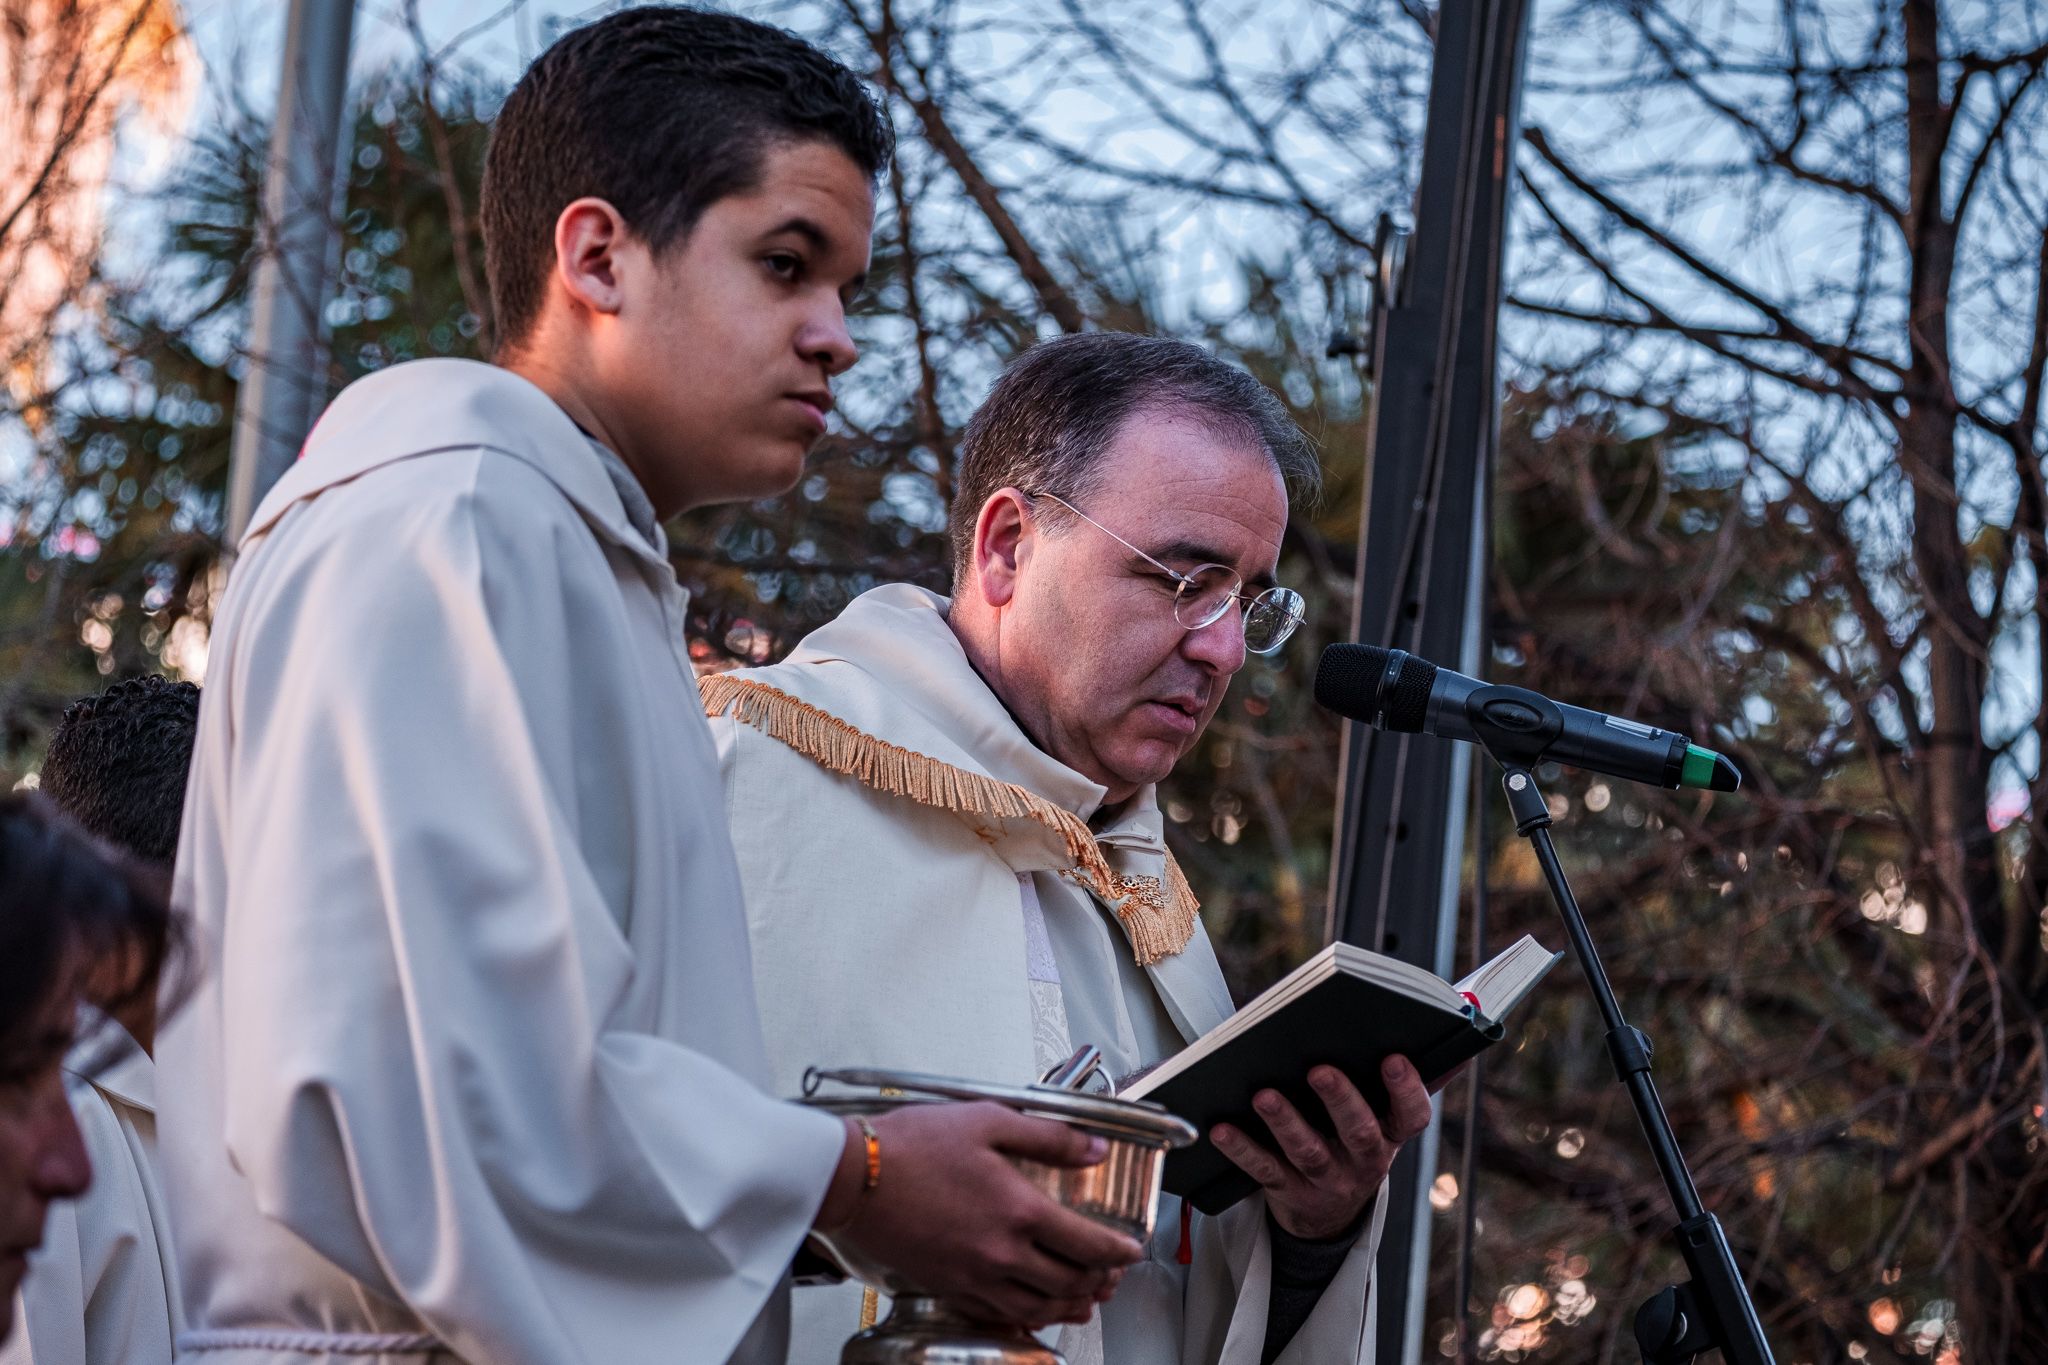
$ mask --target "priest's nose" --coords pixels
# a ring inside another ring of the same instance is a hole
[[[1185,632],[1182,644],[1182,653],[1216,676],[1227,678],[1243,667],[1246,657],[1246,652],[1242,611],[1234,606],[1216,620],[1203,627]]]

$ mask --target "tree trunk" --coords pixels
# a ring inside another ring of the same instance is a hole
[[[1912,487],[1913,551],[1924,609],[1931,725],[1920,763],[1927,867],[1933,890],[1931,927],[1954,934],[1953,970],[1966,978],[1959,1002],[1957,1078],[1975,1075],[1982,1094],[2024,1095],[2029,1073],[2040,1066],[2028,1004],[1996,966],[2005,928],[2005,891],[1988,818],[1992,755],[1982,726],[1995,612],[1980,612],[1969,594],[1972,556],[1962,534],[1956,456],[1959,413],[1954,391],[1948,319],[1959,224],[1947,217],[1945,165],[1962,89],[1944,97],[1939,45],[1940,18],[1935,0],[1907,0],[1905,11],[1907,119],[1910,366],[1903,385],[1907,409],[1900,421],[1901,458]],[[2014,1197],[2013,1180],[2038,1163],[2020,1123],[2009,1121],[1975,1139],[1974,1159],[1958,1159],[1950,1166],[1965,1235],[1960,1246],[1965,1359],[2048,1365],[2048,1279],[2042,1272],[2042,1235],[2048,1224],[2048,1194],[2037,1181]]]

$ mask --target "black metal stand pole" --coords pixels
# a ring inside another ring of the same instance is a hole
[[[1691,1276],[1688,1282],[1664,1289],[1643,1304],[1635,1318],[1635,1334],[1645,1360],[1653,1365],[1688,1365],[1703,1351],[1717,1348],[1728,1365],[1774,1365],[1773,1357],[1721,1226],[1713,1214],[1705,1211],[1651,1075],[1652,1044],[1645,1034],[1626,1023],[1550,838],[1551,815],[1526,760],[1517,755],[1529,737],[1482,732],[1482,738],[1504,769],[1503,786],[1520,835],[1530,840],[1606,1027],[1606,1042],[1618,1077],[1625,1086],[1679,1219],[1673,1233]]]

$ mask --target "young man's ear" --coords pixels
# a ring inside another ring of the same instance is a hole
[[[1006,607],[1014,597],[1021,568],[1031,551],[1030,541],[1033,531],[1028,503],[1021,492],[1013,488],[1002,488],[990,496],[977,516],[971,558],[981,599],[991,607]]]
[[[555,228],[555,280],[574,307],[601,314],[616,314],[622,305],[621,254],[629,235],[623,219],[612,205],[600,198],[584,197],[572,202],[559,214]]]

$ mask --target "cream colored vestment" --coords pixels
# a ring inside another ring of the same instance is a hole
[[[601,454],[541,391],[506,370],[437,359],[387,369],[345,390],[255,516],[215,623],[177,866],[176,897],[193,914],[201,984],[160,1038],[160,1146],[187,1311],[180,1353],[202,1365],[391,1365],[453,1359],[489,1365],[649,1365],[782,1359],[788,1269],[844,1146],[838,1121],[770,1099],[738,882],[683,634],[685,601],[650,516],[637,526]]]
[[[1104,790],[1036,749],[974,671],[944,617],[945,599],[903,584],[867,592],[780,664],[705,680],[747,904],[757,985],[776,1086],[794,1094],[808,1065],[877,1066],[1004,1082],[1030,1081],[1070,1042],[1098,1044],[1118,1076],[1159,1061],[1224,1019],[1233,1007],[1210,945],[1165,851],[1161,814],[1149,788],[1091,831]],[[1130,1271],[1095,1332],[1072,1332],[1060,1343],[1074,1365],[1095,1357],[1117,1365],[1258,1365],[1264,1337],[1271,1249],[1262,1200],[1249,1199],[1217,1218],[1193,1219],[1192,1265],[1179,1265],[1180,1204],[1167,1196],[1148,1259]],[[1371,1271],[1379,1213],[1280,1360],[1289,1365],[1369,1359],[1372,1321]],[[798,1290],[792,1363],[829,1365],[861,1319],[858,1287]],[[1135,887],[1149,904],[1122,903],[1128,923],[1088,889]]]
[[[155,1081],[152,1060],[120,1026],[88,1010],[79,1041],[66,1063],[64,1081],[93,1170],[92,1185],[82,1197],[50,1206],[40,1248],[30,1257],[28,1275],[17,1294],[15,1330],[0,1350],[0,1365],[167,1365],[177,1327],[176,1283],[155,1153]]]

